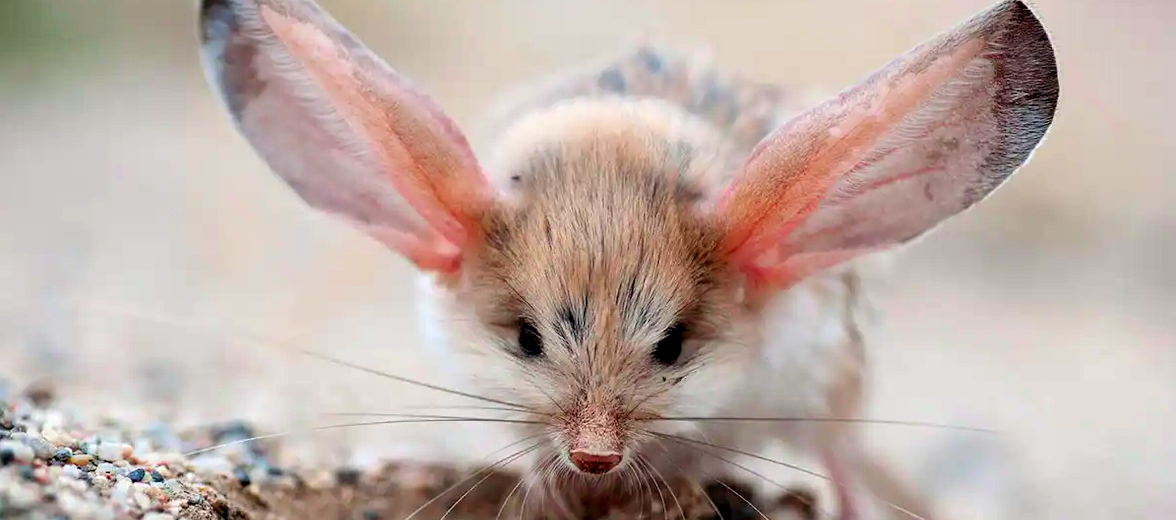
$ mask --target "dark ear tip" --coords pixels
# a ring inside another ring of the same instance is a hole
[[[220,8],[228,8],[228,0],[199,0],[199,10],[201,18],[205,18],[214,10]]]
[[[1026,162],[1045,136],[1053,122],[1059,98],[1059,82],[1055,51],[1046,29],[1039,18],[1025,2],[1018,0],[1006,0],[995,6],[981,17],[982,34],[986,32],[995,69],[995,80],[997,84],[993,108],[1003,135],[999,150],[990,155],[986,168],[990,173],[991,181],[969,198],[974,201],[988,195],[994,188]]]
[[[223,21],[228,21],[234,17],[234,12],[240,8],[239,2],[232,0],[199,0],[199,6],[198,23],[202,28],[212,22]]]
[[[1052,120],[1059,95],[1059,84],[1055,50],[1048,33],[1041,21],[1029,5],[1020,0],[1008,0],[999,8],[1003,15],[1001,36],[996,40],[1012,60],[1006,67],[1009,79],[1017,84],[1025,101],[1031,100],[1038,110],[1038,114],[1048,122]]]
[[[225,28],[233,25],[235,5],[234,0],[199,0],[198,26],[198,33],[203,43],[222,39],[226,37]]]

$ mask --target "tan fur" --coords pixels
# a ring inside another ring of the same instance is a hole
[[[621,423],[629,411],[636,417],[665,414],[669,396],[644,398],[669,391],[671,382],[698,368],[712,354],[707,343],[727,335],[726,319],[738,302],[737,288],[717,252],[718,230],[702,211],[701,203],[724,172],[723,143],[715,131],[664,102],[605,100],[577,100],[523,120],[504,139],[504,150],[495,170],[512,203],[488,215],[484,221],[485,244],[470,265],[459,299],[476,302],[484,323],[499,324],[512,334],[520,317],[536,324],[545,341],[545,359],[528,362],[548,390],[542,402],[528,403],[549,411],[576,410],[575,414],[560,414],[569,446],[580,442],[592,448],[620,450],[636,436]],[[677,367],[655,367],[650,350],[667,330],[682,321],[698,351],[683,355],[687,362]]]
[[[814,277],[790,290],[783,300],[803,300],[821,319],[791,318],[770,305],[747,300],[741,278],[719,250],[722,229],[707,211],[740,156],[716,127],[667,101],[586,96],[552,104],[547,110],[528,113],[505,131],[487,165],[492,181],[509,203],[486,215],[481,228],[485,241],[467,264],[463,280],[441,293],[431,292],[453,323],[482,323],[484,331],[465,326],[444,335],[469,367],[478,367],[473,377],[479,390],[553,415],[555,453],[575,448],[642,455],[668,472],[708,462],[679,446],[669,460],[662,456],[663,446],[641,429],[684,434],[698,426],[634,422],[630,418],[710,414],[722,409],[742,410],[756,398],[745,393],[746,378],[778,342],[758,337],[762,320],[797,320],[802,329],[828,327],[827,322],[838,323],[834,337],[783,348],[800,352],[802,358],[784,361],[798,377],[789,382],[805,392],[765,403],[762,415],[856,416],[859,411],[865,362],[862,338],[856,319],[861,297],[860,278],[851,266]],[[650,350],[663,332],[681,319],[689,325],[690,337],[682,366],[658,368],[650,359]],[[545,360],[519,360],[516,342],[519,317],[536,323],[546,343]],[[583,313],[583,337],[574,337],[562,315],[569,309]],[[811,439],[845,438],[841,426],[827,422]],[[585,484],[565,470],[557,477],[565,484]],[[595,490],[609,490],[608,479],[592,478]],[[831,369],[811,373],[810,363]],[[722,438],[721,430],[707,435]]]
[[[478,391],[552,414],[553,445],[534,457],[537,467],[556,457],[565,459],[543,484],[560,504],[602,493],[605,497],[624,488],[623,479],[614,476],[582,478],[566,467],[566,450],[624,451],[627,465],[636,454],[668,475],[694,469],[715,478],[731,470],[685,447],[668,444],[640,430],[692,435],[700,428],[714,442],[755,450],[761,439],[775,437],[814,452],[842,449],[854,440],[845,424],[821,422],[818,426],[643,423],[625,419],[656,416],[728,414],[770,416],[859,417],[867,364],[862,323],[867,305],[860,261],[811,277],[784,293],[751,291],[719,248],[723,230],[711,213],[714,201],[761,134],[730,135],[733,122],[765,132],[772,127],[737,114],[745,108],[759,121],[773,121],[790,111],[779,96],[771,110],[760,96],[744,95],[750,106],[730,105],[734,116],[700,111],[697,97],[627,97],[599,89],[597,75],[568,78],[515,111],[512,123],[502,127],[483,165],[505,204],[482,219],[483,242],[461,279],[440,292],[426,287],[425,308],[435,307],[450,330],[433,333],[456,353]],[[658,368],[648,360],[653,342],[681,316],[691,316],[691,333],[682,367]],[[756,92],[756,85],[710,70],[678,65],[692,75],[665,82],[695,91],[720,85],[723,93]],[[549,346],[546,361],[520,360],[516,355],[519,316],[535,321]],[[588,310],[585,338],[564,340],[560,312],[581,305]],[[651,312],[647,324],[640,328],[620,292],[635,278]],[[655,50],[640,49],[613,67],[637,75]],[[785,394],[766,398],[747,385],[764,377],[778,379]],[[764,323],[788,324],[798,337],[763,338]],[[767,360],[773,350],[789,352],[784,359]],[[523,426],[519,435],[536,434],[536,427]],[[900,481],[881,479],[898,490]],[[685,375],[677,386],[666,382]]]

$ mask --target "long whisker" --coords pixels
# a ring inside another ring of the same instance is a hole
[[[478,418],[468,417],[422,414],[412,414],[377,412],[326,412],[319,415],[329,416],[352,417],[392,417],[407,418],[430,419],[439,419],[456,422],[486,422],[520,424],[547,424],[541,421],[491,418],[483,417]]]
[[[317,415],[326,417],[333,416],[352,416],[356,417],[377,416],[395,417],[402,416],[408,418],[445,418],[450,419],[467,418],[459,416],[453,416],[404,413],[400,414],[393,412],[363,413],[343,413],[325,412]],[[404,406],[398,408],[407,410],[418,409],[422,410],[437,409],[463,409],[488,410],[550,416],[546,413],[526,411],[503,407],[479,406],[435,406],[421,405],[419,406]],[[214,421],[203,422],[196,424],[189,424],[185,426],[176,426],[180,430],[188,431],[193,430],[199,431],[212,429],[230,422],[235,422],[236,418],[227,418]],[[134,430],[140,435],[145,434],[150,430],[149,429]],[[271,435],[265,435],[255,440],[262,440],[274,437]],[[279,436],[282,434],[273,434]],[[476,419],[471,417],[468,419]]]
[[[529,499],[529,497],[534,481],[533,479],[529,479],[519,508],[519,514],[518,516],[519,520],[523,520],[525,517],[525,513],[526,509]],[[545,482],[546,477],[541,475]]]
[[[652,392],[651,392],[631,407],[623,416],[627,421],[638,408],[652,398],[662,394],[669,390],[672,387],[666,387]]]
[[[640,492],[640,493],[649,495],[649,503],[642,499],[642,495],[638,494],[638,503],[643,512],[646,504],[652,504],[652,491],[646,479],[639,470],[642,468],[636,463],[628,465],[628,472],[637,482]]]
[[[721,480],[716,479],[715,481],[742,500],[755,511],[760,515],[763,520],[769,520],[767,516],[755,505],[740,493]],[[696,450],[701,452],[703,450]]]
[[[424,382],[374,369],[305,349],[289,343],[239,329],[229,334],[261,345],[298,353],[323,361],[358,370],[399,382],[454,395],[528,411],[528,407],[515,403],[481,396]],[[173,318],[154,314],[139,310],[101,302],[75,302],[80,307],[109,315],[135,318],[211,335],[226,335],[226,333]]]
[[[444,520],[459,504],[459,503],[471,493],[482,483],[494,474],[493,471],[484,473],[486,474],[459,497],[445,512],[439,520]],[[541,442],[540,442],[514,455],[510,460],[503,463],[504,464],[514,461],[539,448]]]
[[[551,457],[551,462],[544,474],[544,479],[540,482],[557,482],[561,472],[567,472],[566,467],[564,466],[559,453],[553,451]],[[544,493],[544,501],[554,501],[559,507],[563,518],[567,520],[576,520],[578,517],[571,511],[566,494],[562,493]]]
[[[462,479],[448,487],[424,503],[408,515],[404,520],[409,520],[448,493],[470,480],[484,474],[491,474],[499,467],[509,463],[524,455],[534,448],[540,445],[542,441],[534,445],[502,458],[486,467],[471,473]],[[539,436],[543,434],[536,434],[513,442],[492,453],[497,453],[509,448],[517,445]]]
[[[495,520],[499,520],[508,503],[509,503],[511,498],[517,491],[521,486],[526,479],[524,477],[520,477],[518,481],[515,485],[505,497],[495,518]]]
[[[726,451],[745,456],[784,467],[811,476],[832,482],[832,478],[817,472],[792,464],[772,459],[744,451],[690,438],[657,432],[647,431],[648,433],[656,436],[688,443],[705,446]]]
[[[830,477],[808,469],[795,465],[772,459],[748,452],[711,443],[663,433],[648,431],[646,432],[659,437],[670,438],[723,450],[784,467],[818,478],[822,479],[844,489],[846,485]],[[883,499],[887,506],[906,515],[919,520],[927,520],[927,519],[903,507]]]
[[[646,468],[646,464],[639,464],[643,477],[650,489],[656,492],[663,511],[663,516],[667,517],[666,520],[668,520],[668,506],[666,502],[660,486],[650,471]],[[652,492],[650,499],[652,504]]]
[[[524,413],[538,415],[552,415],[547,413],[538,411],[526,410],[516,408],[499,406],[463,405],[414,405],[410,406],[402,406],[397,408],[405,410],[443,410],[447,409],[460,410],[477,410],[496,411]]]
[[[569,415],[568,411],[548,392],[541,387],[540,385],[530,378],[525,378],[530,384],[547,398],[558,410],[565,415]]]
[[[711,506],[719,520],[725,520],[722,515],[719,509],[702,486],[693,480],[689,480],[702,496]],[[684,474],[685,472],[681,465],[674,462],[673,461],[672,455],[666,459],[677,468],[680,474]],[[671,454],[664,444],[659,443],[660,446],[667,455]],[[653,434],[656,432],[648,432],[647,433]],[[666,434],[657,434],[661,436]]]
[[[685,512],[681,505],[679,500],[675,493],[673,488],[657,468],[652,464],[646,461],[646,466],[653,472],[658,479],[660,479],[673,499],[678,510],[678,514],[674,517],[680,516],[684,518],[685,516]]]
[[[287,437],[299,433],[309,433],[356,427],[396,424],[408,424],[442,422],[459,422],[468,421],[468,419],[457,419],[433,418],[431,419],[413,419],[377,421],[337,424],[313,427],[302,430],[297,430],[257,436],[244,439],[238,439],[224,443],[187,452],[185,456],[189,457],[231,446],[269,439]]]
[[[746,472],[771,484],[784,491],[789,491],[788,487],[771,478],[744,465],[712,452],[695,447],[676,439],[667,439],[685,447],[688,447]],[[819,506],[810,499],[802,496],[801,499],[808,505],[819,510]]]
[[[528,407],[515,403],[486,397],[419,381],[367,367],[308,350],[296,347],[288,347],[292,350],[307,356],[341,366],[361,371],[396,381],[416,386],[485,402],[513,407],[525,411]]]
[[[653,474],[650,470],[652,466],[639,455],[638,453],[635,458],[636,463],[644,467],[644,471],[648,478],[648,479],[656,490],[658,494],[661,505],[662,503],[663,512],[665,520],[669,520],[669,511],[668,506],[661,488]]]
[[[538,476],[529,479],[526,491],[520,504],[519,512],[519,519],[522,520],[526,505],[529,500],[529,492],[533,484],[536,480],[541,483],[549,482],[552,475],[559,462],[557,454],[553,452],[544,463],[540,466],[539,470],[535,473]],[[546,505],[547,497],[543,497],[544,506]]]
[[[734,494],[752,508],[756,513],[760,515],[763,520],[769,520],[767,516],[755,505],[740,493],[721,480],[716,479],[715,482],[716,482]]]
[[[976,427],[917,421],[868,419],[862,418],[794,417],[652,417],[633,419],[637,421],[649,422],[672,421],[707,422],[760,422],[813,423],[844,423],[899,426],[933,428],[987,434],[1001,434],[998,430]]]

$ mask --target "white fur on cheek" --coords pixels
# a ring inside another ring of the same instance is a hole
[[[735,372],[727,377],[738,382],[737,393],[721,414],[735,416],[776,417],[820,417],[829,415],[831,390],[837,382],[839,360],[848,354],[849,337],[844,320],[845,288],[833,273],[811,278],[773,297],[757,315],[749,315],[738,320],[755,332],[742,334],[749,344],[728,346],[729,350],[740,349],[749,352],[746,359],[731,364]],[[802,445],[807,443],[805,423],[720,423],[706,425],[716,434],[739,438],[749,443],[745,448],[754,450],[763,442],[775,438]]]
[[[765,403],[785,413],[827,414],[829,390],[834,383],[835,358],[840,355],[848,338],[840,306],[844,304],[842,298],[830,298],[814,290],[808,290],[812,285],[826,284],[820,289],[838,291],[842,288],[819,277],[797,286],[773,299],[763,311],[761,327],[763,342],[763,383]]]
[[[533,376],[506,352],[502,350],[503,338],[481,322],[475,310],[466,302],[462,302],[460,296],[439,286],[432,275],[424,274],[418,280],[418,306],[422,332],[428,344],[429,351],[453,385],[480,396],[514,403],[535,408],[548,404],[548,397],[537,391],[528,378]]]
[[[433,275],[428,274],[420,274],[417,278],[417,290],[418,294],[417,305],[420,329],[430,352],[444,357],[448,352],[447,346],[449,338],[441,324],[441,318],[439,313],[440,299]]]

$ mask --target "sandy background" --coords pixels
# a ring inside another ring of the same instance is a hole
[[[369,411],[451,400],[290,355],[248,339],[249,334],[294,341],[372,366],[439,382],[441,367],[425,355],[415,332],[411,269],[345,226],[312,213],[269,173],[231,128],[203,82],[194,46],[194,2],[185,0],[5,0],[0,3],[0,375],[18,383],[49,376],[68,383],[74,395],[117,413],[195,423],[244,416],[279,429],[307,423],[321,411]],[[967,423],[1006,431],[1000,441],[951,433],[877,426],[869,430],[874,444],[907,471],[937,481],[948,518],[1172,518],[1176,511],[1176,305],[1176,133],[1166,127],[1176,111],[1171,65],[1176,57],[1176,3],[1166,0],[1042,0],[1037,4],[1059,52],[1062,104],[1047,144],[998,196],[907,251],[883,300],[887,323],[875,342],[878,376],[872,417]],[[509,87],[615,48],[649,30],[671,42],[707,46],[728,70],[763,80],[836,89],[859,78],[894,55],[986,6],[985,0],[817,1],[625,1],[322,0],[324,5],[402,71],[429,89],[461,124],[474,125],[488,103]],[[410,452],[421,456],[478,455],[497,447],[498,439],[473,428],[388,427],[320,436],[306,457],[356,457]]]

